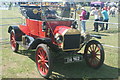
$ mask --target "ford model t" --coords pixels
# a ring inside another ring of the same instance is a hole
[[[82,53],[83,57],[88,65],[93,68],[96,69],[97,69],[103,64],[104,60],[104,50],[102,46],[99,42],[95,40],[91,40],[92,38],[97,36],[88,35],[90,34],[82,35],[80,32],[77,28],[77,23],[74,19],[70,18],[61,17],[60,13],[61,13],[62,10],[59,8],[47,6],[21,6],[21,12],[25,18],[26,22],[27,23],[16,26],[10,26],[8,30],[8,31],[10,34],[10,40],[11,46],[13,51],[16,52],[18,51],[19,45],[23,46],[24,48],[28,50],[32,49],[36,49],[35,56],[36,64],[39,72],[43,77],[48,78],[52,73],[53,60],[55,60],[52,56],[51,50],[55,53],[53,54],[58,54],[58,51],[62,51],[66,53],[72,53],[73,51],[73,55],[75,53],[79,55],[80,53],[76,53],[83,48],[85,45],[84,53]],[[98,36],[97,38],[99,38]]]

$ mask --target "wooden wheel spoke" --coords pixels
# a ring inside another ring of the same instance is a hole
[[[44,59],[47,59],[47,56],[44,50],[41,50],[41,54]]]
[[[39,54],[39,56],[42,60],[43,57],[43,55],[41,51],[42,50],[38,50]]]
[[[44,59],[47,59],[47,56],[46,53]]]
[[[95,45],[94,51],[96,51],[97,45]]]
[[[94,51],[94,45],[93,43],[90,47],[91,50]]]
[[[49,66],[46,62],[45,64],[48,69],[49,67]]]
[[[46,73],[48,69],[46,65],[44,63],[43,68],[43,72],[45,72]]]
[[[90,53],[93,52],[88,49],[88,50]]]
[[[41,59],[43,58],[39,55],[37,56]]]
[[[42,61],[39,59],[38,62],[39,63]]]
[[[96,56],[100,56],[100,54],[96,54]]]
[[[100,61],[100,59],[96,57],[94,58],[96,59],[94,59],[97,65]]]
[[[41,50],[44,58],[46,57],[46,52],[43,50]]]
[[[45,65],[43,64],[42,68],[43,66],[43,70],[41,71],[45,72]]]
[[[93,51],[92,47],[90,45],[90,50]]]
[[[39,52],[42,57],[44,57],[44,54],[42,49],[40,49]]]
[[[101,60],[97,57],[94,58],[100,61]]]
[[[96,54],[99,50],[100,52],[100,48],[98,48],[97,51],[95,51]]]
[[[49,62],[47,61],[49,60],[45,60],[45,63]]]
[[[39,48],[38,51],[39,55],[41,52]]]
[[[92,49],[94,52],[94,44],[92,44]]]

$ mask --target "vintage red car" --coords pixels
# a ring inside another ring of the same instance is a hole
[[[43,77],[48,78],[52,73],[53,60],[54,60],[51,54],[51,49],[54,53],[58,54],[57,51],[63,51],[67,53],[71,53],[74,52],[73,55],[76,51],[76,55],[81,53],[77,53],[77,51],[81,50],[81,47],[82,49],[84,45],[85,47],[83,55],[83,56],[89,66],[96,69],[100,67],[103,64],[104,60],[104,50],[100,42],[99,42],[95,40],[90,40],[93,38],[91,37],[96,37],[98,36],[94,36],[90,35],[91,34],[82,35],[78,29],[77,28],[77,23],[75,19],[60,17],[60,13],[61,9],[52,8],[48,6],[21,6],[21,11],[24,17],[25,15],[26,19],[26,22],[27,23],[16,26],[10,26],[8,30],[8,31],[10,34],[10,40],[11,46],[13,51],[16,52],[18,51],[19,45],[23,46],[24,48],[28,50],[32,49],[36,49],[36,53],[35,51],[36,57],[35,55],[36,60],[36,64],[39,72]]]

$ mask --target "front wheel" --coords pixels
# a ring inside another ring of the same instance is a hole
[[[52,73],[52,69],[51,71],[52,67],[52,61],[51,54],[46,44],[40,44],[37,46],[36,53],[36,62],[37,68],[41,76],[45,78],[49,78],[49,77]]]
[[[104,50],[101,44],[100,42],[99,44],[99,42],[95,40],[92,40],[88,42],[85,48],[84,52],[85,56],[85,60],[88,65],[93,68],[96,69],[101,67],[104,61]]]

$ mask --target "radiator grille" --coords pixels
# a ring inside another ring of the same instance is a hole
[[[72,34],[68,35],[64,35],[63,46],[63,50],[65,51],[78,50],[80,47],[80,34]]]

